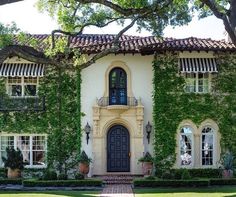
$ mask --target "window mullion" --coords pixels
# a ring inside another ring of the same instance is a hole
[[[26,95],[25,94],[24,81],[24,76],[22,76],[21,79],[22,93],[21,97],[22,96]]]

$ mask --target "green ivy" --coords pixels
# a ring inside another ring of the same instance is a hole
[[[153,114],[155,135],[154,139],[155,164],[158,174],[172,167],[176,159],[175,149],[176,147],[176,133],[179,125],[183,120],[188,119],[192,120],[197,125],[209,118],[213,120],[218,124],[221,135],[221,146],[222,150],[229,149],[235,153],[236,153],[236,140],[231,140],[236,138],[236,61],[234,57],[226,55],[218,56],[219,73],[214,78],[212,84],[214,92],[205,94],[187,93],[184,92],[184,78],[179,74],[178,65],[178,59],[177,55],[171,54],[162,55],[156,56],[153,65],[154,76],[153,81],[153,85],[154,89],[153,94]]]
[[[40,78],[39,96],[45,96],[46,107],[46,111],[38,112],[24,112],[26,111],[3,113],[0,114],[0,131],[14,133],[38,133],[36,134],[44,133],[48,134],[47,147],[47,163],[49,167],[56,167],[60,172],[67,173],[67,171],[77,165],[77,151],[80,152],[81,140],[80,136],[81,134],[81,123],[80,116],[81,118],[80,93],[80,86],[81,80],[80,71],[76,72],[66,69],[51,66],[47,66],[45,71],[46,75],[42,78]],[[5,79],[0,79],[0,92],[5,92]]]

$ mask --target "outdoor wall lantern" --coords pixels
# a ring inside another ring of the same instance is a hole
[[[89,124],[88,125],[88,121],[84,129],[85,130],[87,143],[88,145],[89,139],[89,135],[91,131],[91,128]]]
[[[152,126],[148,120],[148,125],[147,123],[146,128],[147,135],[148,145],[150,142],[150,135],[152,130]]]

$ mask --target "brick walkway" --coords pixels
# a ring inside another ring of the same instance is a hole
[[[100,196],[103,197],[134,197],[133,191],[130,184],[109,184],[111,185],[106,185],[102,192]]]

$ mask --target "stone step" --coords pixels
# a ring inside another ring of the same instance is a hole
[[[107,174],[109,175],[105,175],[95,176],[96,177],[102,179],[105,184],[131,184],[133,180],[134,179],[139,177],[143,177],[142,176],[136,175],[128,175],[124,174],[126,175],[118,174],[120,175],[115,175],[111,174],[113,175]]]

